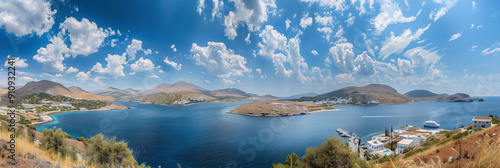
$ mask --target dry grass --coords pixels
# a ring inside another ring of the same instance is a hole
[[[469,163],[467,163],[465,167],[472,168],[482,168],[487,167],[487,168],[500,166],[500,139],[498,138],[492,138],[488,136],[484,136],[482,140],[478,141],[478,146],[474,152],[473,155],[474,160],[473,158]]]
[[[61,157],[61,155],[52,153],[47,151],[40,150],[34,143],[29,142],[25,136],[16,137],[15,150],[16,148],[16,158],[20,164],[14,166],[5,164],[7,168],[8,167],[34,167],[35,160],[31,160],[24,156],[31,155],[35,155],[37,160],[45,160],[50,162],[55,165],[56,163],[60,162],[60,167],[64,168],[68,167],[69,168],[77,166],[85,166],[85,165],[84,161],[80,159],[77,161],[72,160],[70,157]],[[10,133],[0,128],[0,139],[3,139],[7,141],[10,140]],[[8,158],[0,158],[0,164],[5,163]],[[22,156],[17,155],[21,154]]]

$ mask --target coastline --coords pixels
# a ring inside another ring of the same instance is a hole
[[[111,105],[107,105],[109,106],[102,107],[98,109],[88,110],[78,110],[60,111],[52,111],[46,112],[43,114],[50,117],[50,119],[49,120],[45,120],[40,122],[31,123],[34,125],[37,125],[47,123],[54,121],[54,119],[49,116],[53,114],[64,113],[81,112],[90,112],[107,111],[117,110],[126,109],[130,109],[130,107],[118,104],[113,105],[113,104]],[[119,106],[115,107],[113,107],[117,105]]]

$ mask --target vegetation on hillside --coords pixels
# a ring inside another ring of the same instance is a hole
[[[140,101],[153,103],[156,104],[160,104],[171,105],[176,101],[182,101],[188,98],[199,98],[200,96],[204,98],[204,99],[211,100],[216,99],[214,98],[203,94],[186,92],[170,93],[165,93],[161,92],[163,93],[158,93],[148,97],[140,99]]]
[[[351,152],[351,150],[345,143],[341,138],[335,136],[330,138],[319,147],[311,147],[306,150],[306,154],[302,158],[302,160],[299,160],[297,154],[293,153],[287,156],[286,160],[282,163],[273,164],[272,167],[275,168],[281,168],[290,167],[291,164],[294,168],[308,167],[312,168],[335,167],[374,167],[370,163],[365,161],[359,157],[357,152]]]
[[[41,92],[39,93],[35,93],[27,95],[21,97],[16,100],[18,106],[22,109],[21,103],[22,104],[42,104],[42,100],[50,101],[54,102],[63,103],[69,103],[78,109],[79,108],[83,107],[89,109],[89,110],[96,109],[107,106],[107,105],[112,104],[111,103],[103,101],[97,100],[75,99],[68,97],[60,95],[53,95]],[[47,111],[51,111],[50,107],[48,106],[45,106],[41,107],[37,107],[37,108],[40,112]],[[5,100],[3,100],[0,104],[5,105],[11,105]],[[60,107],[61,111],[65,109],[64,107]]]

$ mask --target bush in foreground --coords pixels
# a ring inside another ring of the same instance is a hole
[[[298,160],[293,162],[295,162],[293,167],[308,167],[312,168],[335,167],[372,167],[369,163],[359,158],[357,152],[351,152],[351,149],[346,145],[342,139],[334,136],[334,137],[329,138],[326,142],[322,143],[320,147],[311,147],[306,150],[306,154],[302,157],[302,161]],[[279,164],[273,164],[273,167],[290,167],[289,162],[287,163],[285,160],[285,164],[277,163]],[[290,156],[294,161],[294,152],[286,158],[290,161]]]
[[[127,148],[127,144],[123,142],[116,142],[116,137],[108,141],[110,142],[104,140],[104,136],[100,134],[90,139],[87,144],[85,148],[85,153],[87,164],[100,166],[103,167],[136,167],[139,165],[132,155],[132,151]]]
[[[76,160],[76,152],[70,148],[66,141],[66,139],[69,135],[61,130],[62,129],[56,129],[55,127],[52,129],[44,129],[42,132],[44,136],[42,137],[40,141],[40,145],[43,150],[45,150],[53,152],[57,154],[61,154],[62,158],[63,157],[69,156],[75,160]]]

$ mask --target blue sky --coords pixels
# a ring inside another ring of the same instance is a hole
[[[497,66],[500,61],[500,1],[463,0],[406,1],[374,0],[292,0],[288,1],[257,0],[139,1],[98,0],[80,1],[11,0],[0,2],[0,54],[4,63],[8,57],[18,57],[18,84],[34,80],[52,80],[68,86],[76,85],[88,90],[97,90],[109,87],[141,89],[149,89],[160,83],[173,83],[179,81],[187,81],[208,89],[238,88],[251,93],[285,96],[308,92],[324,93],[347,86],[361,86],[373,83],[389,84],[402,93],[415,89],[426,89],[439,93],[452,93],[459,92],[483,96],[500,95],[500,72]],[[0,77],[6,79],[6,66],[2,66]]]

